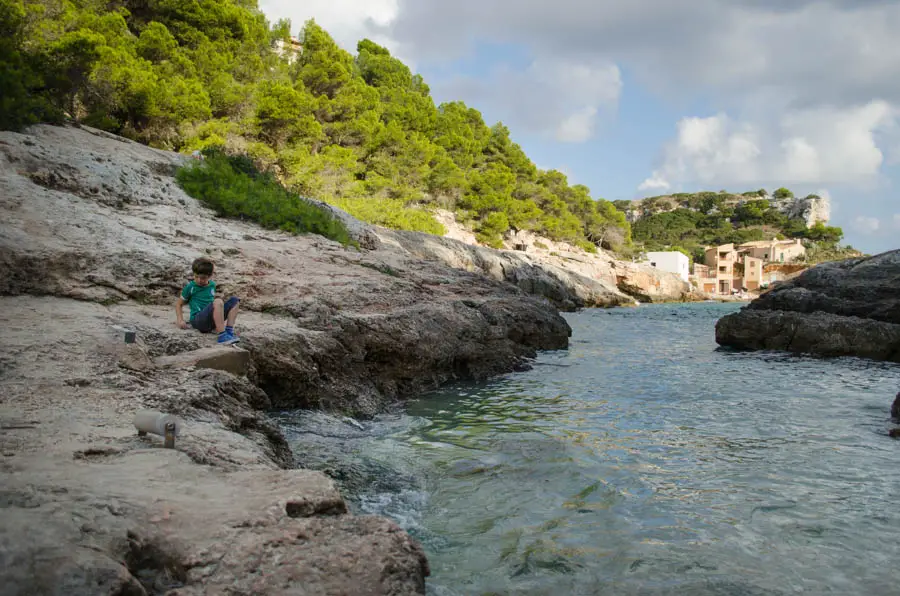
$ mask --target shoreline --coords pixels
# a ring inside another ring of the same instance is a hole
[[[572,331],[558,310],[634,303],[611,283],[534,261],[526,255],[471,246],[449,239],[375,228],[346,219],[364,250],[352,250],[318,236],[291,236],[238,221],[219,219],[179,189],[171,175],[187,158],[85,128],[37,126],[26,134],[0,133],[0,206],[6,223],[0,235],[0,262],[9,273],[0,283],[0,305],[5,332],[0,341],[0,449],[6,501],[0,533],[8,566],[0,577],[11,590],[66,586],[69,594],[124,593],[189,595],[228,590],[279,595],[299,583],[313,593],[338,594],[366,584],[373,594],[423,594],[429,564],[420,546],[389,519],[351,515],[331,479],[321,473],[301,470],[283,434],[264,412],[279,409],[307,408],[365,418],[407,398],[455,380],[479,380],[525,368],[539,350],[566,349]],[[175,328],[173,304],[194,258],[202,253],[214,260],[221,290],[242,297],[238,348],[216,348],[214,337]],[[173,449],[164,449],[160,436],[139,437],[131,421],[144,408],[180,416],[185,426]],[[125,344],[124,330],[135,331],[136,343]],[[198,367],[199,351],[212,351]]]
[[[281,431],[263,412],[277,408],[312,408],[365,418],[402,399],[456,379],[481,379],[522,368],[538,350],[566,348],[571,330],[554,305],[584,305],[584,297],[618,303],[617,293],[584,278],[575,291],[562,274],[549,273],[523,259],[455,242],[358,226],[377,246],[357,252],[317,236],[294,236],[216,217],[177,187],[170,175],[185,158],[91,130],[40,126],[26,134],[0,133],[0,205],[6,222],[0,235],[0,262],[9,273],[0,286],[5,333],[0,340],[0,432],[5,500],[0,536],[8,565],[0,577],[11,591],[66,588],[67,594],[196,594],[225,591],[282,594],[299,584],[312,593],[339,594],[365,584],[373,594],[422,594],[429,564],[420,546],[389,519],[351,515],[332,481],[322,473],[293,469],[296,463]],[[217,357],[197,368],[197,350],[214,348],[215,338],[176,328],[172,307],[194,257],[204,253],[216,262],[220,289],[242,297],[240,350],[248,355],[229,373]],[[139,437],[131,421],[144,408],[178,415],[185,425],[172,450],[163,448],[161,437]],[[136,343],[125,344],[123,330],[135,331]]]

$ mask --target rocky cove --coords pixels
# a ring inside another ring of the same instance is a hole
[[[525,367],[538,351],[566,348],[572,331],[558,310],[635,304],[634,294],[645,300],[690,300],[687,286],[675,276],[604,256],[594,259],[562,253],[544,256],[486,249],[450,239],[369,227],[341,214],[362,249],[352,250],[317,236],[296,236],[264,230],[245,222],[218,219],[179,189],[172,175],[187,159],[92,129],[36,126],[24,134],[0,132],[0,299],[4,331],[0,344],[0,463],[3,467],[0,549],[4,593],[117,594],[422,594],[429,565],[419,544],[386,518],[351,515],[333,482],[321,473],[303,470],[303,453],[294,454],[267,410],[309,408],[368,418],[393,403],[454,380],[477,380]],[[171,302],[188,276],[190,260],[203,253],[215,260],[221,292],[242,296],[241,349],[248,354],[235,365],[197,365],[197,351],[212,347],[214,339],[174,327]],[[178,415],[186,424],[175,450],[162,449],[154,437],[138,437],[131,423],[135,412],[147,408]],[[135,330],[137,343],[124,344],[123,330]]]

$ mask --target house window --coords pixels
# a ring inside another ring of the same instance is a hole
[[[727,267],[725,266],[720,266],[719,269],[719,271],[723,273],[727,272]]]
[[[654,262],[652,262],[649,264],[653,267],[655,267],[658,265]]]

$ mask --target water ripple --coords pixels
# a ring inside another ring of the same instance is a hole
[[[574,333],[570,350],[542,353],[532,371],[510,375],[487,384],[446,389],[412,403],[406,413],[382,417],[363,429],[335,420],[284,421],[304,450],[342,436],[338,455],[327,458],[329,465],[367,465],[370,480],[348,484],[354,510],[391,516],[424,543],[432,566],[428,592],[437,596],[472,594],[776,595],[787,594],[900,594],[897,578],[900,472],[896,463],[900,445],[886,436],[890,401],[900,383],[900,366],[848,358],[827,361],[788,354],[735,352],[718,348],[713,341],[715,321],[735,305],[702,304],[587,311],[567,316]]]

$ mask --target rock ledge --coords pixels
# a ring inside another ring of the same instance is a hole
[[[871,257],[823,264],[812,268],[791,281],[779,285],[738,312],[724,317],[716,324],[716,340],[720,345],[753,350],[766,349],[781,350],[825,356],[856,356],[880,360],[900,362],[900,249]]]

